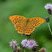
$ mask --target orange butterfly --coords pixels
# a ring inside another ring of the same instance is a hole
[[[45,22],[46,22],[46,20],[42,18],[38,17],[34,18],[36,17],[32,18],[26,18],[23,16],[10,16],[10,19],[14,25],[18,33],[22,34],[29,35],[34,31],[36,27]]]

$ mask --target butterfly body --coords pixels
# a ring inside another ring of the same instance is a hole
[[[36,28],[38,26],[46,21],[45,19],[38,17],[30,18],[26,18],[23,16],[10,16],[10,19],[14,25],[18,33],[28,35],[30,35]]]

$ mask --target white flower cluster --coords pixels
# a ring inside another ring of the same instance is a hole
[[[45,9],[49,9],[52,10],[52,4],[47,4],[43,7],[45,7]]]
[[[16,45],[17,47],[17,41],[16,40],[12,40],[10,43],[9,41],[10,47],[15,48]]]
[[[38,46],[36,41],[35,41],[31,39],[27,40],[28,39],[24,39],[24,41],[23,39],[21,43],[23,47],[28,48],[32,48],[36,46]]]

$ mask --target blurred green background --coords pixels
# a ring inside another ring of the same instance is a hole
[[[47,11],[44,9],[44,5],[48,3],[52,3],[52,0],[0,0],[0,52],[12,52],[12,50],[9,46],[9,42],[13,39],[18,41],[16,42],[21,42],[21,40],[27,38],[25,36],[21,36],[21,35],[17,33],[13,25],[9,19],[9,16],[14,15],[21,15],[27,17],[27,18],[39,16],[43,18],[47,17],[48,15]],[[48,50],[45,52],[52,52],[52,36],[49,31],[48,27],[46,23],[42,24],[41,26],[37,27],[37,29],[32,33],[31,38],[36,39],[36,40],[38,43],[40,47],[44,47]],[[52,29],[52,18],[50,18],[50,22],[49,22]],[[28,52],[29,52],[29,51],[28,50]]]

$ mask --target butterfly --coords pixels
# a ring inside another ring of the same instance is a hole
[[[10,16],[9,18],[14,25],[14,26],[16,29],[18,33],[26,35],[30,35],[36,28],[38,26],[44,23],[45,21],[46,23],[46,20],[42,18],[38,17],[31,18],[27,18],[23,16],[19,16],[15,15],[14,16]]]

